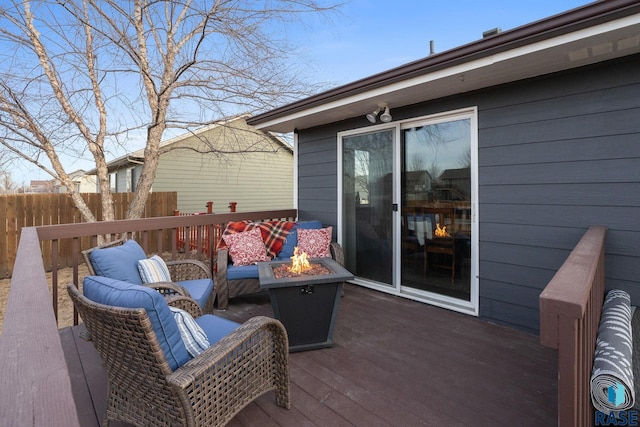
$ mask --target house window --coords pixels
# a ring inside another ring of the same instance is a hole
[[[126,181],[126,190],[127,192],[131,192],[133,187],[132,176],[133,176],[132,171],[134,170],[130,168],[126,170],[126,178],[125,183]]]
[[[131,169],[132,173],[131,174],[131,191],[136,191],[137,186],[142,170],[142,166],[138,166]]]

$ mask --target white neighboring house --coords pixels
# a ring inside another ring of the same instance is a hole
[[[269,132],[260,131],[246,124],[247,114],[219,122],[168,140],[161,143],[159,160],[152,191],[159,192],[177,191],[178,195],[178,209],[182,212],[205,212],[208,200],[214,202],[214,212],[228,212],[229,202],[237,202],[237,212],[293,208],[293,149],[286,141]],[[140,149],[108,163],[112,189],[116,192],[134,191],[144,163],[144,149]]]
[[[97,178],[95,174],[96,173],[90,174],[81,169],[68,174],[74,184],[77,191],[81,193],[97,193]],[[31,180],[29,186],[17,192],[30,193],[64,193],[68,192],[66,186],[61,185],[59,179],[54,179],[50,180]]]
[[[81,193],[97,193],[97,179],[96,175],[91,175],[87,174],[84,170],[78,170],[69,174],[76,187],[76,190]],[[59,192],[66,192],[66,188],[64,186],[60,186]]]

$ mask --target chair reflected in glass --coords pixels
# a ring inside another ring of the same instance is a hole
[[[426,276],[427,270],[427,264],[426,241],[427,233],[430,229],[431,223],[429,219],[425,217],[420,207],[404,207],[402,213],[402,232],[401,247],[403,260],[412,261],[414,269],[421,260],[423,275]]]

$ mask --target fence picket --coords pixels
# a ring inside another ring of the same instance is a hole
[[[18,229],[17,225],[18,221],[17,216],[17,208],[16,210],[17,199],[9,199],[7,202],[7,208],[6,213],[7,217],[6,221],[7,225],[6,246],[7,265],[8,263],[7,271],[2,273],[3,277],[8,277],[11,275],[13,263],[17,252],[18,238]]]

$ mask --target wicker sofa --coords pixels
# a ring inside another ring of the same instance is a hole
[[[185,304],[189,297],[179,296],[165,298],[153,289],[100,276],[87,276],[84,280],[82,293],[73,285],[68,285],[68,292],[86,326],[90,338],[104,363],[109,385],[104,425],[109,425],[109,421],[121,421],[140,426],[224,426],[245,406],[264,393],[275,390],[275,404],[290,409],[290,401],[287,333],[279,321],[265,317],[254,317],[241,325],[211,314],[202,315],[197,303]],[[208,338],[208,343],[195,355],[192,348],[193,326],[180,326],[169,306],[184,308]]]
[[[237,296],[254,293],[260,291],[257,265],[243,266],[239,267],[232,264],[227,248],[219,248],[217,252],[215,282],[217,304],[217,308],[223,310],[227,309],[229,299]],[[323,227],[322,223],[316,219],[309,221],[297,221],[292,229],[288,233],[286,241],[279,252],[274,259],[281,259],[285,260],[292,256],[294,248],[297,244],[297,229],[319,229]],[[341,245],[336,242],[331,242],[330,249],[332,258],[341,265],[344,265],[344,256]]]

